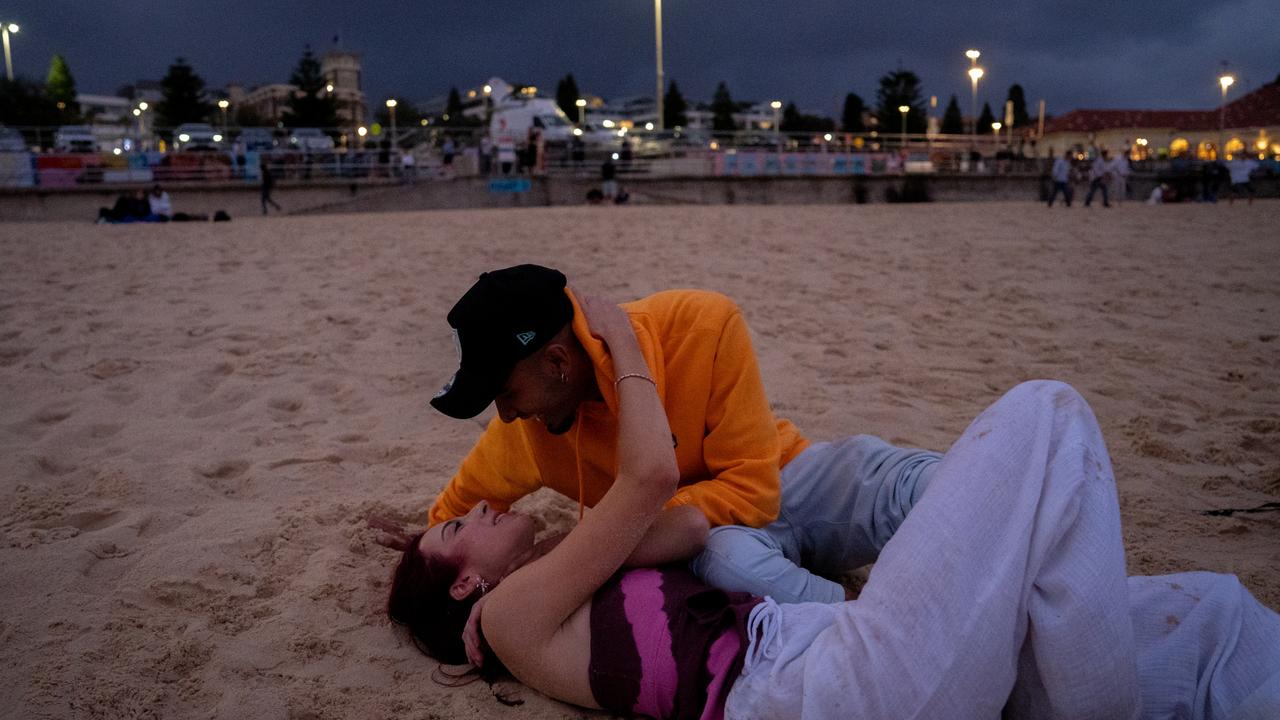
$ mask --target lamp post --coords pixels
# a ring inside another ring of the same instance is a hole
[[[220,109],[222,121],[222,129],[224,137],[227,135],[228,123],[228,110],[230,103],[228,99],[221,99],[217,101],[217,105]]]
[[[1000,139],[1000,131],[1003,126],[1000,121],[993,121],[991,124],[995,148],[997,153]]]
[[[773,111],[773,126],[775,133],[775,137],[777,145],[781,149],[782,140],[780,126],[780,113],[782,106],[781,101],[777,100],[770,101],[770,106]]]
[[[585,126],[585,109],[587,104],[586,100],[582,98],[579,98],[574,102],[578,109],[579,119],[579,126],[580,128]]]
[[[911,107],[905,104],[898,106],[898,111],[900,112],[902,121],[901,124],[901,147],[905,149],[907,141],[907,115]]]
[[[389,110],[389,116],[391,127],[391,144],[393,149],[397,148],[398,141],[395,109],[397,105],[397,101],[393,98],[386,100],[386,106]]]
[[[972,84],[971,101],[971,134],[976,143],[976,127],[978,119],[977,115],[976,106],[977,87],[980,79],[984,74],[983,68],[975,66],[968,71]]]
[[[660,131],[665,129],[664,122],[664,99],[665,85],[663,65],[661,0],[655,0],[655,29],[656,51],[656,73],[657,85],[656,101],[657,115],[656,126]]]
[[[1219,138],[1218,149],[1219,156],[1222,160],[1226,160],[1224,143],[1225,131],[1225,108],[1228,89],[1236,80],[1231,74],[1224,74],[1218,78],[1221,89],[1221,93]]]
[[[13,82],[14,76],[12,66],[10,39],[10,34],[17,34],[19,31],[19,26],[14,23],[0,23],[0,34],[2,34],[6,68],[7,79]]]

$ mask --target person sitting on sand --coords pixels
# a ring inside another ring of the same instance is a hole
[[[1203,573],[1126,578],[1116,489],[1107,452],[1090,406],[1069,385],[1045,380],[1020,384],[977,417],[940,461],[930,489],[885,545],[859,598],[844,603],[779,605],[771,598],[705,587],[680,566],[622,570],[677,488],[679,469],[668,417],[629,316],[616,306],[579,297],[591,333],[610,348],[618,405],[616,480],[597,506],[551,549],[535,546],[532,519],[478,503],[467,515],[414,535],[391,533],[382,541],[403,550],[390,591],[388,615],[408,628],[426,654],[448,664],[481,654],[490,668],[500,664],[521,682],[556,699],[629,716],[733,718],[991,718],[1276,717],[1280,710],[1280,616],[1259,604],[1233,577]],[[475,636],[463,637],[468,618],[480,615]]]
[[[878,438],[862,435],[825,443],[809,443],[790,421],[773,416],[744,318],[727,296],[701,290],[664,291],[625,306],[641,337],[648,374],[656,380],[672,426],[670,437],[680,468],[680,488],[641,546],[648,564],[684,558],[683,546],[663,547],[686,523],[680,508],[695,507],[713,528],[691,568],[706,582],[727,589],[770,595],[780,602],[839,602],[848,598],[844,586],[829,579],[867,564],[927,488],[940,454],[923,450],[894,448]],[[581,508],[597,506],[614,480],[613,467],[619,448],[614,363],[608,348],[592,335],[563,273],[546,267],[522,265],[483,274],[447,314],[461,354],[459,370],[430,404],[452,418],[472,418],[492,402],[498,411],[429,511],[432,526],[466,515],[482,500],[499,511],[544,485],[578,501]],[[875,532],[856,532],[858,522]]]
[[[166,219],[170,219],[174,216],[171,200],[169,194],[158,184],[154,184],[147,198],[148,201],[150,214]]]
[[[134,191],[120,195],[111,208],[100,208],[97,219],[97,223],[121,223],[158,222],[162,221],[161,217],[153,215],[145,190],[139,189]]]

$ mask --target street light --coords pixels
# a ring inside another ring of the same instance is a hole
[[[228,126],[227,115],[230,102],[226,99],[221,99],[216,102],[221,112],[223,134],[226,135]]]
[[[581,127],[585,125],[585,108],[587,104],[586,100],[582,98],[579,98],[574,102],[578,109],[579,119],[579,126]]]
[[[398,103],[394,98],[386,100],[386,106],[389,110],[389,116],[391,127],[391,143],[393,149],[397,147],[397,130],[395,109]]]
[[[971,130],[971,134],[976,140],[976,129],[977,121],[976,100],[978,83],[985,73],[982,67],[973,66],[968,72],[972,82],[971,105],[971,115],[972,119]]]
[[[3,43],[7,77],[9,81],[13,81],[14,77],[12,65],[10,42],[10,34],[17,34],[19,31],[19,26],[14,23],[0,23],[0,33],[3,37]]]
[[[655,29],[656,51],[656,68],[657,92],[656,97],[657,119],[657,126],[659,130],[664,130],[664,99],[665,85],[663,65],[661,0],[655,0]]]
[[[907,122],[907,115],[911,107],[905,104],[898,106],[898,109],[901,114],[902,123],[901,124],[901,145],[904,149],[906,146]]]
[[[976,60],[980,57],[981,53],[978,49],[970,49],[965,52],[966,57],[968,57],[971,61],[971,65],[976,66]]]
[[[1235,81],[1234,75],[1224,74],[1218,78],[1221,88],[1220,121],[1218,151],[1222,160],[1226,159],[1224,150],[1225,124],[1225,108],[1228,89]]]
[[[773,125],[775,132],[775,137],[780,149],[781,145],[780,116],[780,111],[782,107],[781,101],[777,100],[770,101],[770,106],[773,111]]]

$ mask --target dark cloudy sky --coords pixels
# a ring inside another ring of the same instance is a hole
[[[1014,0],[1002,3],[910,2],[863,3],[834,0],[668,0],[663,5],[666,74],[692,99],[708,99],[720,79],[726,81],[735,99],[781,99],[795,102],[805,111],[838,116],[845,93],[854,91],[873,103],[877,78],[900,66],[920,75],[926,96],[957,94],[967,112],[969,92],[964,49],[977,46],[988,74],[980,86],[980,100],[1002,103],[1009,84],[1022,83],[1030,106],[1043,97],[1054,114],[1077,108],[1210,108],[1219,101],[1217,77],[1225,60],[1241,82],[1231,91],[1255,89],[1280,74],[1280,44],[1276,0]],[[22,32],[12,39],[17,74],[43,78],[53,52],[65,55],[82,92],[106,93],[141,78],[159,79],[173,58],[183,55],[212,86],[286,81],[306,43],[321,52],[340,34],[344,47],[363,53],[364,89],[373,103],[390,94],[423,100],[497,76],[553,91],[558,78],[572,71],[582,91],[609,97],[651,93],[655,84],[652,0],[224,0],[19,0],[0,6],[1,20],[20,23]]]

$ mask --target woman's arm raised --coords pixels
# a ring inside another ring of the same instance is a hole
[[[528,674],[538,672],[538,651],[576,609],[582,606],[632,553],[677,486],[678,474],[668,421],[626,313],[618,306],[579,295],[579,300],[593,334],[604,340],[612,356],[619,399],[617,475],[614,483],[600,503],[549,554],[512,574],[494,590],[481,618],[486,638],[503,662],[524,681],[531,682]]]

